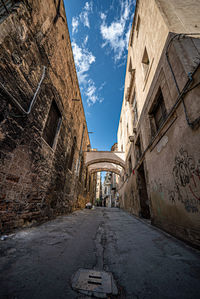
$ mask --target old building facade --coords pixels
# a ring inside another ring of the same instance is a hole
[[[139,0],[137,2],[129,43],[125,83],[124,96],[118,130],[118,149],[125,152],[126,160],[126,169],[122,174],[118,189],[120,196],[120,206],[140,217],[150,218],[152,223],[172,234],[199,247],[200,243],[199,237],[200,233],[200,143],[200,99],[200,23],[199,16],[200,4],[199,0],[178,1],[151,0],[147,1]]]
[[[29,0],[21,1],[5,1],[0,10],[0,142],[0,224],[1,232],[9,231],[15,228],[22,227],[47,220],[61,214],[70,212],[85,205],[85,203],[95,196],[95,189],[93,185],[93,175],[89,175],[84,165],[84,153],[90,145],[85,117],[74,63],[63,1],[58,0],[54,1]]]

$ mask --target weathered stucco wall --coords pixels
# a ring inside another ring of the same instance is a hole
[[[148,2],[140,0],[137,4],[136,14],[134,18],[133,31],[130,40],[129,50],[125,83],[125,90],[118,133],[119,148],[121,144],[125,145],[126,159],[126,168],[119,186],[119,190],[122,207],[136,215],[146,218],[151,218],[152,223],[174,235],[200,248],[200,219],[199,215],[200,211],[200,145],[199,141],[200,131],[200,107],[199,103],[200,91],[199,81],[200,71],[200,38],[198,34],[200,26],[197,9],[200,5],[200,1],[171,1],[153,0]],[[126,97],[126,87],[130,86],[132,74],[134,74],[132,82],[132,94],[136,93],[138,108],[138,121],[134,122],[134,117],[131,94],[129,89],[130,96]],[[145,79],[141,61],[142,49],[146,46],[149,58],[149,64]],[[127,124],[130,129],[130,120],[134,123],[135,129],[127,131]],[[130,61],[135,69],[130,76],[130,70],[129,65]],[[184,5],[191,5],[188,15]],[[138,15],[140,15],[139,31],[137,25]],[[197,35],[187,35],[188,32],[193,32]],[[162,117],[159,126],[156,120]],[[180,32],[186,35],[175,35]],[[128,132],[131,137],[128,142]]]
[[[200,246],[199,238],[200,232],[200,222],[199,218],[200,210],[200,147],[199,138],[200,130],[199,126],[200,108],[199,104],[200,88],[198,84],[200,72],[199,63],[195,58],[198,54],[199,44],[199,40],[195,40],[195,44],[196,54],[193,53],[194,47],[191,43],[191,51],[188,51],[188,42],[192,41],[186,37],[179,41],[175,41],[170,51],[170,61],[173,67],[173,71],[181,92],[188,81],[190,83],[185,90],[184,101],[186,112],[184,110],[183,102],[179,101],[177,105],[178,92],[166,59],[165,52],[165,48],[159,64],[141,117],[139,130],[142,138],[143,151],[150,145],[149,149],[146,153],[144,158],[146,162],[146,177],[148,193],[150,202],[151,216],[152,223],[180,238],[185,240],[197,246]],[[158,88],[161,88],[165,102],[167,113],[167,120],[162,128],[152,140],[149,112],[153,104]],[[190,66],[190,75],[197,69],[191,82],[185,70],[189,65],[188,61],[191,61]],[[186,52],[189,56],[186,59],[182,59],[186,57]],[[176,109],[172,110],[176,105]],[[186,119],[187,114],[188,120]]]
[[[80,151],[82,142],[82,151],[86,150],[89,143],[87,129],[82,129],[86,124],[72,52],[70,40],[64,8],[63,1],[38,1],[31,1],[19,2],[10,13],[0,24],[0,81],[4,87],[0,86],[0,166],[0,225],[1,231],[8,231],[14,228],[32,224],[39,221],[44,221],[59,214],[67,213],[76,208],[83,207],[89,196],[87,185],[84,181],[86,171],[83,165],[81,174],[77,173],[76,168],[81,157]],[[53,146],[49,146],[44,139],[44,130],[53,99],[55,102],[61,115],[62,121]],[[13,96],[26,111],[40,82],[45,65],[46,72],[34,105],[29,115],[24,115],[13,101]],[[75,136],[77,141],[74,148],[74,156],[72,157],[72,147]],[[70,157],[74,158],[70,168]],[[74,102],[73,99],[80,99]]]
[[[146,160],[148,172],[149,188],[149,195],[151,202],[152,222],[179,237],[199,246],[200,224],[199,216],[200,212],[200,149],[199,136],[200,132],[198,120],[193,128],[188,125],[182,101],[179,106],[169,119],[152,144],[146,155]],[[166,109],[169,112],[175,102],[178,92],[174,90],[167,79],[170,74],[164,55],[157,70],[162,72],[162,76],[155,79],[153,87],[160,85],[165,96],[169,90],[172,97],[164,97],[170,101],[166,101]],[[187,75],[184,71],[183,59],[184,40],[182,40],[181,52],[179,52],[180,48],[176,42],[170,56],[175,75],[181,90],[188,80]],[[200,88],[198,86],[192,90],[187,92],[184,97],[184,101],[188,117],[191,123],[200,116],[200,108],[198,100],[200,95]],[[200,69],[198,68],[191,83],[189,89],[195,86],[199,82]],[[191,63],[190,72],[194,71],[195,67]],[[186,50],[188,46],[188,41],[186,38],[185,42]],[[149,99],[150,101],[147,111],[151,104],[152,95]],[[147,130],[143,126],[143,132]],[[187,58],[192,60],[192,56]],[[176,55],[174,51],[176,48]]]
[[[187,33],[198,32],[199,34],[200,29],[199,20],[199,16],[200,4],[199,0],[175,0],[177,1],[171,0],[166,1],[164,0],[155,0],[156,3],[159,8],[165,22],[170,31],[170,32],[183,33],[181,32]]]

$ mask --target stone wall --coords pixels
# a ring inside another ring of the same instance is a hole
[[[1,233],[16,228],[47,220],[64,213],[68,213],[77,208],[83,207],[90,196],[86,191],[85,181],[86,169],[80,165],[80,161],[90,142],[89,140],[85,118],[73,57],[63,1],[38,1],[20,1],[15,5],[6,18],[0,20],[0,97],[1,101],[0,112],[0,220]],[[53,100],[61,116],[61,123],[57,129],[52,147],[45,140],[44,133]],[[27,111],[38,87],[39,91],[30,114],[25,114],[22,109]],[[75,136],[76,142],[74,148],[74,155],[71,153]],[[73,162],[71,167],[69,167],[71,157]],[[81,175],[77,170],[83,169]],[[43,75],[43,81],[39,85]]]

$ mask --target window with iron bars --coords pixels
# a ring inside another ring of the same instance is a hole
[[[6,17],[11,11],[13,7],[16,3],[21,2],[18,0],[0,0],[0,18]]]

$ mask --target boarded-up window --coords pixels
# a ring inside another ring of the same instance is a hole
[[[55,139],[59,130],[61,122],[61,114],[59,110],[55,101],[53,100],[51,105],[49,113],[45,126],[43,134],[43,137],[48,144],[52,147],[53,147]]]

